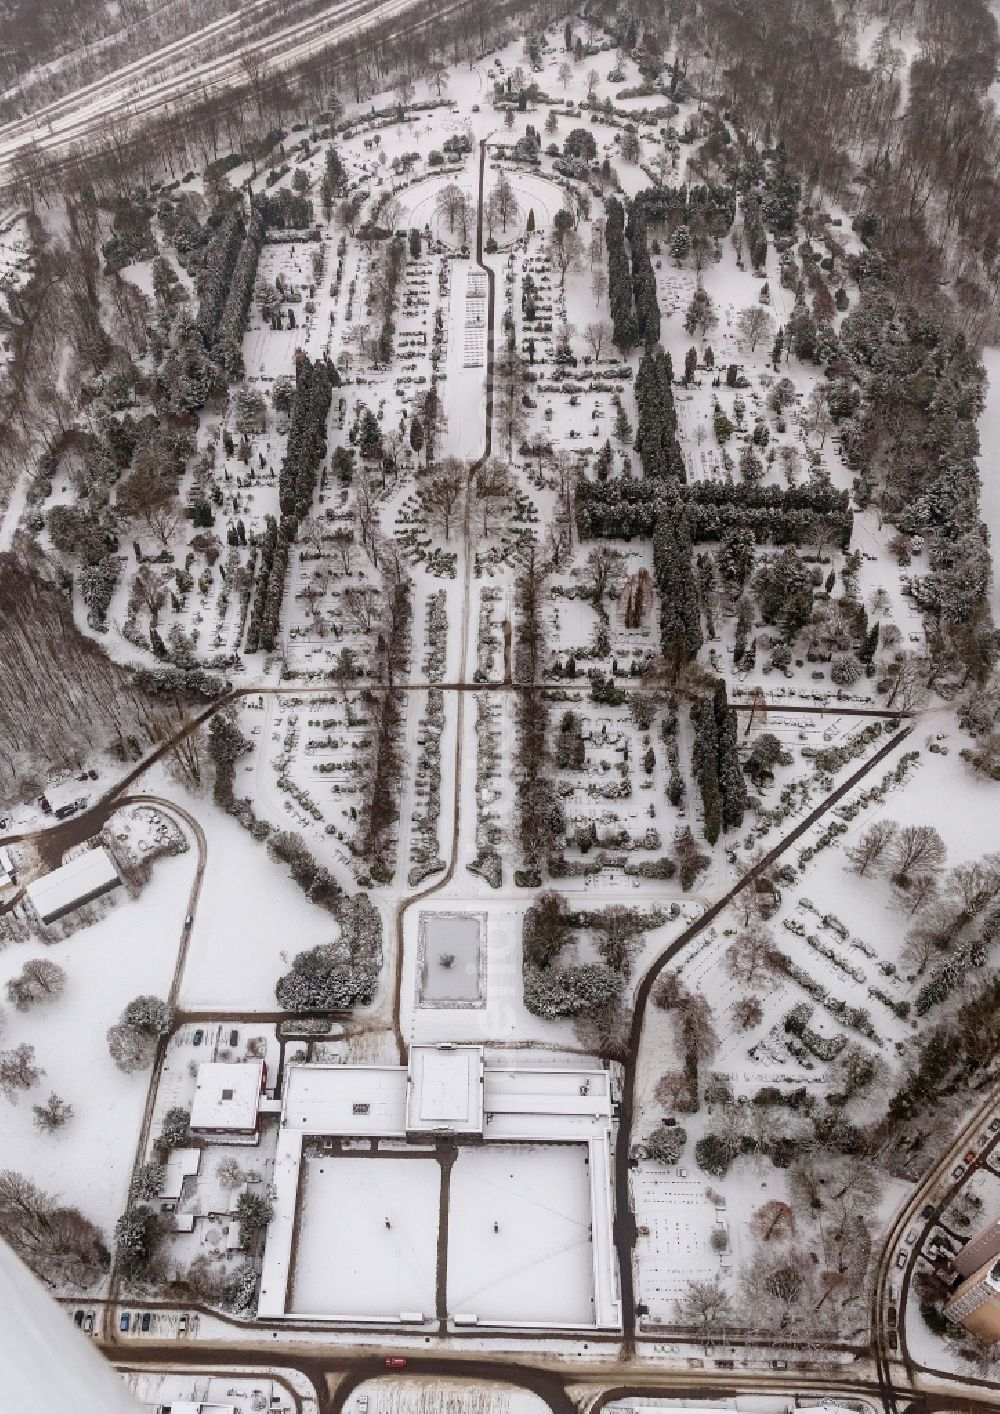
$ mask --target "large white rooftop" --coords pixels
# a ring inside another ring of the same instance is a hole
[[[613,1233],[613,1187],[611,1149],[614,1109],[608,1071],[586,1066],[486,1064],[482,1045],[411,1046],[408,1067],[294,1064],[285,1071],[281,1121],[273,1170],[274,1210],[264,1254],[258,1313],[263,1319],[284,1319],[292,1309],[320,1320],[422,1322],[428,1303],[411,1295],[375,1262],[365,1269],[365,1282],[379,1287],[367,1297],[355,1286],[346,1294],[320,1271],[292,1276],[293,1255],[304,1153],[313,1165],[311,1227],[317,1231],[333,1222],[321,1245],[356,1267],[355,1234],[330,1217],[317,1187],[356,1182],[363,1171],[373,1205],[371,1252],[387,1243],[397,1262],[411,1259],[400,1214],[408,1213],[407,1187],[419,1177],[415,1163],[434,1164],[428,1152],[403,1159],[405,1138],[417,1143],[434,1132],[487,1140],[480,1159],[468,1158],[462,1173],[474,1175],[464,1208],[458,1188],[459,1226],[486,1222],[475,1192],[478,1174],[493,1195],[494,1218],[487,1224],[490,1244],[503,1228],[504,1242],[488,1246],[492,1264],[486,1291],[467,1266],[455,1269],[448,1314],[463,1324],[618,1328],[621,1316]],[[578,1194],[561,1219],[574,1251],[550,1253],[549,1273],[558,1271],[587,1297],[584,1303],[523,1302],[518,1295],[536,1238],[528,1212],[540,1202],[528,1183],[546,1185],[551,1167],[566,1163],[589,1190],[584,1200]],[[389,1141],[390,1152],[374,1146],[367,1167],[333,1141],[366,1138]],[[436,1270],[433,1257],[420,1264],[420,1281]],[[319,1148],[306,1142],[311,1135],[331,1141]],[[414,1303],[409,1313],[394,1308],[408,1299]]]
[[[260,1059],[240,1062],[205,1062],[198,1067],[195,1092],[191,1111],[190,1126],[193,1131],[248,1133],[256,1128],[258,1105],[262,1089],[264,1063]]]
[[[285,1076],[282,1127],[306,1134],[350,1137],[372,1135],[401,1138],[406,1131],[407,1071],[401,1067],[298,1064],[287,1067]]]
[[[116,867],[106,848],[99,846],[80,855],[27,885],[26,894],[43,922],[52,921],[73,908],[98,896],[119,884],[120,880]]]
[[[406,1124],[408,1130],[418,1132],[481,1133],[483,1128],[483,1085],[484,1057],[483,1048],[478,1046],[413,1046],[410,1051]]]

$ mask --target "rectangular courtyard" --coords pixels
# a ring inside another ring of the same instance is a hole
[[[315,1150],[303,1155],[298,1229],[287,1311],[303,1316],[364,1320],[397,1319],[403,1313],[434,1316],[441,1170],[432,1155],[331,1154]]]
[[[546,1326],[591,1326],[595,1324],[595,1280],[588,1145],[569,1143],[506,1144],[492,1142],[482,1147],[462,1146],[451,1176],[448,1252],[448,1315],[475,1316],[482,1324],[538,1324]]]

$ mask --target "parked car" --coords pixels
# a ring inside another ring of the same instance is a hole
[[[915,1241],[917,1236],[917,1229],[913,1227],[906,1232],[905,1241],[908,1245],[912,1245]]]
[[[973,1149],[968,1149],[963,1156],[963,1161],[966,1163],[972,1163],[976,1157],[976,1151]]]
[[[85,1313],[84,1313],[83,1309],[78,1309],[74,1315],[74,1323],[78,1328],[82,1327]]]
[[[234,1028],[229,1032],[229,1044],[231,1047],[238,1045],[239,1035],[239,1030]]]
[[[928,1203],[921,1209],[921,1217],[927,1220],[934,1219],[937,1215],[937,1208],[934,1204]]]
[[[401,1369],[407,1367],[407,1358],[396,1356],[390,1356],[385,1359],[385,1366],[390,1369]]]
[[[126,1333],[129,1331],[130,1325],[130,1316],[126,1313],[120,1317],[119,1327],[121,1332]]]
[[[905,1267],[908,1259],[906,1251],[901,1251],[897,1254],[896,1261],[896,1266],[901,1269]]]
[[[85,1333],[90,1334],[94,1328],[94,1312],[87,1312],[84,1318],[83,1325],[83,1329]]]
[[[146,1334],[150,1329],[152,1316],[150,1312],[146,1312],[142,1314],[141,1323],[141,1331]]]
[[[192,1040],[193,1046],[200,1046],[204,1037],[204,1032],[202,1028],[199,1028],[195,1030]]]

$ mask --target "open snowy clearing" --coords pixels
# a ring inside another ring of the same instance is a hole
[[[15,1103],[2,1102],[2,1166],[28,1174],[41,1188],[78,1207],[109,1234],[124,1207],[149,1079],[144,1071],[125,1076],[110,1059],[105,1033],[128,1002],[141,993],[165,995],[170,987],[194,857],[190,855],[159,860],[141,898],[132,901],[121,889],[102,921],[79,930],[57,945],[15,944],[0,952],[0,986],[19,971],[29,958],[46,957],[65,969],[68,978],[62,997],[26,1012],[8,1011],[4,1045],[30,1044],[45,1072],[38,1084]],[[74,1107],[74,1114],[63,1129],[48,1135],[33,1126],[32,1104],[41,1104],[53,1090]]]
[[[404,1380],[395,1379],[390,1375],[362,1383],[354,1391],[353,1398],[358,1401],[367,1398],[370,1414],[543,1414],[547,1406],[540,1397],[526,1390],[511,1388],[498,1383],[464,1382],[460,1379],[440,1376],[426,1377],[409,1371]]]
[[[239,825],[206,801],[198,812],[208,840],[207,865],[194,924],[181,993],[181,1004],[188,1009],[259,1011],[273,1010],[275,983],[300,950],[334,940],[338,931],[335,920],[309,904],[283,867],[270,859],[263,845],[255,843]]]

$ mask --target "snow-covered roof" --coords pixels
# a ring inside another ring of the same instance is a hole
[[[195,1401],[179,1400],[171,1400],[169,1408],[172,1414],[237,1414],[236,1406],[229,1404],[206,1403]]]
[[[612,1106],[608,1071],[597,1068],[526,1067],[505,1065],[486,1067],[484,1075],[484,1100],[487,1136],[499,1139],[587,1140],[611,1132]]]
[[[406,1133],[407,1071],[401,1067],[326,1065],[289,1065],[285,1077],[283,1126],[300,1132],[321,1135],[399,1137]]]
[[[954,1259],[954,1265],[961,1277],[969,1277],[979,1270],[992,1259],[1000,1255],[1000,1219],[993,1222],[973,1236]]]
[[[115,864],[106,848],[100,846],[83,854],[27,885],[27,896],[43,922],[52,921],[73,908],[96,897],[119,884],[120,880]]]
[[[481,1133],[483,1128],[483,1081],[484,1055],[482,1046],[412,1046],[409,1059],[407,1114],[407,1129],[414,1131],[442,1131],[458,1133]]]
[[[171,1151],[164,1166],[164,1172],[159,1195],[161,1199],[178,1199],[181,1194],[184,1178],[198,1174],[202,1151],[196,1148],[182,1147]]]
[[[193,1131],[250,1132],[256,1128],[258,1102],[261,1093],[264,1064],[260,1059],[240,1062],[206,1062],[198,1067],[195,1092],[189,1125]]]
[[[593,1325],[615,1329],[622,1320],[613,1239],[613,1207],[611,1174],[613,1109],[609,1072],[599,1068],[508,1064],[487,1067],[482,1045],[412,1045],[408,1067],[294,1064],[286,1070],[282,1114],[273,1169],[274,1214],[267,1233],[257,1315],[276,1320],[287,1318],[304,1144],[308,1136],[399,1139],[434,1132],[479,1135],[506,1145],[523,1142],[539,1151],[547,1143],[586,1145],[590,1211],[586,1219],[592,1238]],[[338,1162],[332,1144],[320,1162]],[[339,1319],[319,1312],[317,1319]]]

